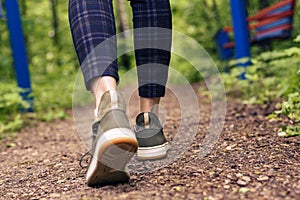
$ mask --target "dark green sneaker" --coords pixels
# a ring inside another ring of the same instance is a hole
[[[92,158],[88,166],[86,177],[88,186],[100,186],[125,182],[129,181],[129,174],[126,165],[135,153],[137,151],[138,145],[135,135],[131,130],[128,119],[126,115],[126,107],[124,99],[121,96],[116,90],[111,90],[103,94],[100,102],[96,121],[93,127],[93,144],[91,152]]]
[[[136,121],[135,132],[136,136],[139,146],[137,152],[137,158],[140,160],[154,160],[166,157],[167,156],[168,144],[163,132],[163,128],[158,118],[154,113],[150,112],[144,112],[146,113],[141,113],[137,116]]]

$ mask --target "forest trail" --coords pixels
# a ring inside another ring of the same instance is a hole
[[[99,188],[88,188],[85,181],[85,170],[80,168],[78,162],[82,155],[86,152],[86,148],[78,135],[72,118],[65,120],[49,123],[41,122],[32,127],[25,128],[13,139],[7,139],[0,141],[0,199],[7,199],[156,199],[208,199],[212,200],[219,199],[300,199],[300,142],[299,137],[283,138],[276,135],[281,123],[268,120],[267,116],[273,109],[240,104],[235,102],[228,101],[226,119],[223,130],[216,144],[210,154],[202,158],[199,157],[201,143],[208,129],[211,109],[210,103],[205,96],[199,95],[198,99],[200,107],[200,123],[194,124],[195,119],[185,119],[190,126],[198,128],[195,136],[187,148],[183,148],[183,154],[173,162],[156,170],[148,172],[141,172],[136,169],[141,169],[145,166],[151,167],[151,163],[144,162],[140,163],[134,159],[131,164],[132,175],[129,183],[115,186],[106,186]],[[172,92],[168,92],[163,104],[167,114],[164,125],[166,134],[169,140],[173,139],[181,124],[180,110],[176,110],[178,103]],[[136,94],[130,100],[129,111],[133,121],[137,112]],[[199,84],[193,87],[197,92]],[[178,91],[186,92],[180,87]]]

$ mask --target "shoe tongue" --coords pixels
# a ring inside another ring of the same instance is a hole
[[[145,128],[149,128],[150,126],[150,121],[149,114],[150,113],[146,112],[144,114],[144,124]]]
[[[111,105],[111,109],[117,109],[119,107],[118,104],[118,98],[116,90],[110,90]]]
[[[146,128],[149,128],[150,126],[150,117],[148,112],[143,112],[145,113],[140,113],[140,116],[139,114],[136,121],[137,125],[142,126]]]

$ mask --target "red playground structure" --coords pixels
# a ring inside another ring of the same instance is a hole
[[[254,16],[249,16],[247,19],[251,37],[249,42],[252,44],[260,43],[265,40],[284,39],[290,38],[292,36],[293,20],[294,13],[296,0],[282,0],[282,1],[261,10]],[[232,41],[230,39],[229,33],[233,31],[233,27],[224,27],[223,29],[219,30],[216,34],[214,38],[217,45],[218,52],[223,60],[230,59],[234,57],[234,51],[235,43]]]

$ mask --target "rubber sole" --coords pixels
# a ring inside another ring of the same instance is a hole
[[[150,147],[139,147],[137,151],[137,159],[140,160],[155,160],[165,158],[167,155],[168,147],[168,143],[164,143],[164,144],[156,146]]]
[[[126,165],[130,160],[137,150],[138,144],[133,132],[129,129],[125,128],[115,128],[103,133],[101,137],[97,141],[95,149],[92,160],[88,168],[86,178],[88,186],[101,186],[120,183],[128,182],[129,178],[128,170],[126,170]]]

